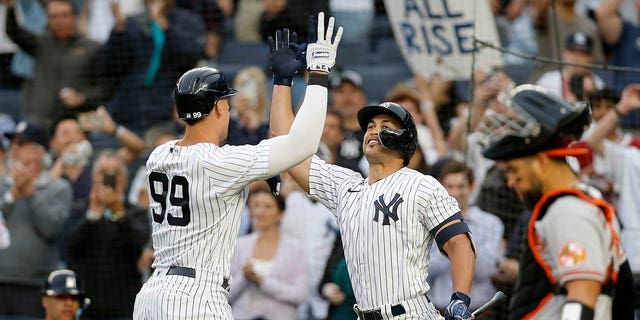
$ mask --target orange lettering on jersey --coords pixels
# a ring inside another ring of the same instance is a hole
[[[560,252],[558,256],[559,265],[562,267],[569,268],[576,267],[584,263],[586,256],[586,251],[583,245],[578,242],[574,241],[569,241],[562,246]]]

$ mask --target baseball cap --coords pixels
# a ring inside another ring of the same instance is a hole
[[[362,90],[363,83],[362,76],[358,73],[352,70],[344,70],[336,77],[332,79],[332,87],[335,88],[339,87],[343,82],[349,82],[359,89]]]
[[[42,146],[46,149],[48,148],[48,136],[44,130],[33,123],[31,123],[24,121],[22,121],[16,125],[14,132],[4,133],[4,136],[10,139],[19,138],[28,141],[36,143]]]
[[[565,40],[565,49],[570,50],[582,51],[589,54],[593,53],[593,49],[594,41],[592,37],[583,32],[577,31],[579,32],[572,33],[568,35]]]

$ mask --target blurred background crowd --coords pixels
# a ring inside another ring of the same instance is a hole
[[[418,127],[419,149],[408,166],[439,179],[460,204],[479,251],[472,295],[472,310],[488,300],[497,289],[509,293],[516,279],[521,240],[528,213],[520,199],[508,187],[502,170],[481,155],[476,130],[485,111],[499,109],[498,94],[520,83],[536,83],[571,102],[590,101],[594,124],[614,107],[624,86],[640,80],[640,73],[587,67],[593,63],[640,68],[640,0],[487,0],[494,15],[501,43],[495,45],[521,54],[503,54],[504,69],[475,73],[472,81],[454,81],[411,73],[396,43],[381,0],[0,0],[0,163],[0,302],[0,318],[43,318],[40,289],[50,271],[63,267],[75,271],[84,281],[91,304],[82,314],[83,319],[131,319],[135,295],[150,273],[154,256],[150,238],[149,199],[144,163],[151,150],[166,141],[181,137],[182,125],[175,117],[171,92],[180,74],[198,65],[220,68],[240,93],[233,98],[228,145],[255,144],[268,136],[268,116],[272,87],[266,38],[285,26],[297,32],[300,42],[306,41],[308,16],[319,11],[329,12],[345,30],[331,77],[330,103],[318,155],[329,162],[365,173],[368,165],[362,154],[362,133],[355,114],[364,105],[388,101],[398,102],[411,112]],[[354,299],[335,218],[302,191],[284,174],[280,196],[274,197],[263,182],[254,184],[242,219],[229,298],[236,319],[354,319]],[[616,207],[623,227],[622,240],[634,273],[640,275],[640,137],[636,136],[640,123],[640,113],[625,114],[619,126],[598,141],[584,139],[594,152],[574,163],[583,180],[599,188]],[[429,273],[430,299],[439,309],[447,306],[451,289],[447,260],[433,249]],[[486,319],[507,319],[505,303],[482,315]],[[304,77],[293,82],[294,106],[298,106],[304,91]],[[526,57],[549,57],[567,64],[543,63]]]

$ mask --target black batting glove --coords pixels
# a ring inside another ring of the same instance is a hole
[[[295,32],[290,35],[289,30],[285,28],[284,30],[277,30],[275,36],[275,40],[270,36],[268,40],[271,55],[270,64],[270,69],[273,74],[274,85],[282,85],[291,86],[292,84],[293,77],[301,73],[305,68],[305,64],[298,57],[301,53],[304,57],[306,50],[306,45],[305,45],[302,53],[295,51],[296,50],[302,50],[301,46],[296,43],[297,39],[297,35]]]
[[[462,292],[457,291],[452,294],[451,300],[445,311],[445,320],[471,320],[472,316],[469,310],[470,301],[470,297]]]

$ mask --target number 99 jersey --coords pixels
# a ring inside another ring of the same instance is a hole
[[[175,141],[167,142],[154,150],[147,161],[147,170],[149,187],[150,211],[153,223],[152,228],[153,245],[155,254],[154,268],[176,266],[181,266],[202,269],[226,278],[230,275],[232,257],[239,228],[241,213],[245,204],[248,191],[246,187],[250,182],[266,179],[269,163],[269,141],[266,140],[255,146],[225,146],[221,147],[207,143],[200,143],[189,146],[177,146]]]

